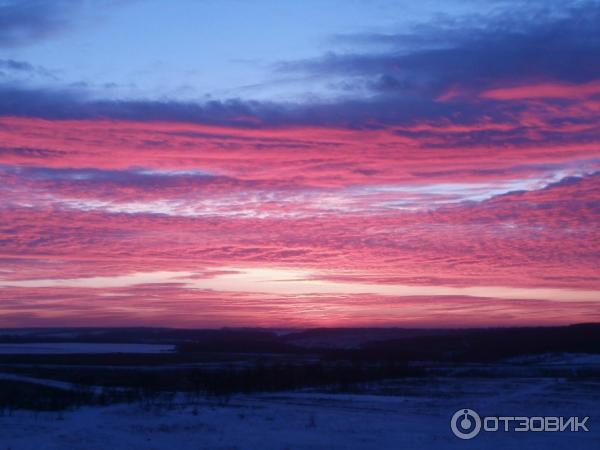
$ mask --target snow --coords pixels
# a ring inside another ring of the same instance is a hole
[[[202,398],[198,400],[180,395],[172,401],[112,405],[107,407],[89,407],[62,413],[37,413],[22,411],[0,417],[0,449],[112,449],[223,449],[297,450],[306,449],[413,449],[446,448],[460,449],[489,448],[518,449],[600,449],[600,382],[570,381],[558,378],[467,379],[446,377],[428,380],[416,379],[396,380],[366,385],[363,394],[341,394],[315,390],[234,396],[227,402]],[[482,433],[470,442],[457,439],[450,431],[449,420],[456,410],[470,407],[483,415],[529,416],[538,415],[590,416],[589,433],[518,433],[512,432]],[[393,392],[393,395],[378,395],[382,392]]]
[[[125,353],[157,353],[173,351],[174,345],[147,344],[111,343],[16,343],[14,344],[0,344],[0,354],[82,354]]]
[[[600,354],[576,353],[545,353],[547,354],[531,355],[507,359],[507,362],[523,364],[532,364],[546,366],[570,366],[568,367],[581,366],[592,367],[596,366],[600,367]]]
[[[46,379],[26,376],[26,375],[15,374],[5,373],[0,373],[0,380],[17,381],[25,382],[66,390],[71,390],[76,387],[71,383],[57,380]]]

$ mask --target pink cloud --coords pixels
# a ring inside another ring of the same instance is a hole
[[[5,326],[44,324],[158,324],[183,326],[260,325],[469,325],[570,323],[594,316],[598,301],[490,298],[460,296],[298,295],[249,292],[238,293],[192,289],[183,281],[156,279],[143,285],[105,289],[14,284],[20,282],[130,276],[138,273],[183,272],[203,280],[234,267],[310,271],[318,281],[388,285],[509,288],[599,291],[600,147],[597,118],[596,83],[575,86],[547,84],[493,89],[472,101],[504,100],[500,115],[480,115],[476,121],[449,119],[358,129],[319,127],[233,127],[177,123],[94,120],[52,120],[0,117],[0,286],[4,281],[0,319]]]
[[[600,81],[594,81],[586,83],[580,84],[553,82],[545,82],[533,84],[527,84],[509,87],[505,87],[490,89],[483,92],[479,95],[483,98],[508,101],[509,100],[534,99],[538,98],[557,99],[567,99],[569,100],[580,99],[600,94]]]
[[[550,302],[542,300],[512,300],[463,297],[384,297],[355,295],[337,296],[257,296],[253,294],[191,290],[168,284],[153,284],[113,290],[70,288],[56,289],[52,292],[42,289],[5,289],[0,292],[0,326],[96,326],[100,324],[112,326],[128,326],[132,325],[194,327],[249,326],[274,327],[375,326],[436,327],[553,325],[596,320],[600,318],[596,305],[586,302]],[[570,314],[565,317],[564,310],[569,310]]]

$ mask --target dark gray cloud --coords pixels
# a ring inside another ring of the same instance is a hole
[[[450,120],[455,123],[475,123],[484,116],[486,120],[515,123],[527,106],[517,102],[503,102],[488,98],[455,99],[451,103],[437,101],[438,96],[455,86],[476,90],[537,81],[582,82],[600,79],[600,2],[576,2],[547,8],[544,3],[522,4],[517,10],[510,1],[511,9],[504,9],[488,17],[474,16],[440,19],[397,34],[366,34],[336,37],[337,41],[351,41],[357,50],[351,53],[329,53],[319,58],[281,63],[276,70],[296,77],[307,75],[342,83],[346,92],[345,97],[328,101],[296,103],[253,101],[234,99],[203,102],[189,102],[162,100],[100,100],[89,96],[85,86],[58,89],[28,88],[22,84],[0,83],[0,115],[32,116],[55,119],[104,118],[196,122],[254,127],[293,124],[340,125],[355,128],[408,124],[425,120]],[[481,139],[512,139],[503,130],[481,130]],[[464,136],[456,134],[457,144],[466,145],[476,136],[465,130]],[[26,63],[5,61],[7,65],[15,65],[26,71],[30,68]],[[26,5],[50,5],[56,2],[19,2]],[[403,131],[409,138],[428,131]],[[590,118],[566,117],[573,123]],[[557,138],[561,138],[557,123]]]
[[[275,68],[282,73],[304,73],[326,77],[350,77],[358,84],[369,87],[373,92],[428,96],[435,95],[452,85],[460,84],[472,87],[492,85],[503,81],[514,82],[547,79],[571,82],[583,82],[600,78],[600,2],[577,2],[570,6],[541,7],[537,4],[516,10],[502,11],[491,17],[484,17],[475,15],[459,18],[446,18],[402,32],[385,34],[371,33],[337,36],[334,42],[349,44],[355,47],[356,51],[331,52],[319,58],[281,63]]]
[[[57,80],[58,78],[54,72],[41,66],[33,65],[25,61],[10,59],[0,59],[0,79],[17,81],[30,80],[34,78],[49,80]]]
[[[207,173],[196,170],[188,171],[166,171],[150,170],[139,168],[134,168],[126,170],[111,170],[91,168],[77,168],[79,169],[65,168],[29,167],[13,167],[0,164],[0,173],[13,174],[26,178],[41,180],[60,181],[69,181],[92,180],[108,182],[135,184],[136,182],[154,184],[158,182],[167,182],[178,181],[182,179],[188,181],[196,179],[203,181],[209,178],[215,178]]]
[[[4,69],[14,71],[29,72],[37,70],[34,66],[26,62],[9,59],[0,59],[0,69]]]
[[[71,25],[73,15],[83,2],[79,0],[6,0],[0,2],[0,47],[15,47],[29,44],[46,38],[62,31]]]
[[[92,99],[85,90],[73,88],[67,89],[29,88],[14,84],[7,83],[0,86],[0,115],[8,115],[54,119],[87,119],[108,118],[138,120],[184,121],[193,122],[235,124],[253,123],[252,118],[259,116],[272,121],[278,116],[284,116],[285,106],[261,102],[248,102],[234,99],[226,101],[214,101],[202,103],[172,101],[100,100]]]
[[[400,104],[396,98],[375,97],[370,99],[350,100],[307,104],[248,101],[237,99],[199,103],[175,101],[95,100],[88,96],[85,91],[73,89],[69,90],[30,89],[8,84],[0,87],[0,115],[6,115],[55,119],[90,119],[109,118],[127,120],[162,121],[177,121],[254,127],[296,124],[301,125],[341,125],[354,128],[374,127],[368,121],[373,118],[380,124],[404,123],[425,118],[443,117],[452,114],[466,121],[477,118],[480,113],[479,106],[466,104],[459,106],[407,98]]]

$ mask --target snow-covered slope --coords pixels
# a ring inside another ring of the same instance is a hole
[[[258,449],[262,450],[301,449],[430,449],[447,448],[462,449],[485,448],[520,449],[600,449],[600,384],[593,382],[570,382],[558,379],[471,379],[441,378],[427,381],[417,380],[391,383],[386,389],[396,395],[356,395],[309,391],[233,397],[226,403],[181,397],[152,404],[126,404],[103,407],[90,407],[63,413],[46,413],[18,412],[0,417],[0,449],[24,450],[85,449]],[[471,408],[483,415],[571,415],[590,416],[589,433],[482,433],[471,441],[460,440],[451,433],[448,420],[459,408]],[[385,391],[386,385],[372,386],[374,391]]]

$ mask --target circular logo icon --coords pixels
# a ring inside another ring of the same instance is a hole
[[[452,416],[451,423],[451,428],[454,435],[461,439],[472,439],[480,432],[481,426],[481,420],[479,414],[470,409],[460,409]]]

